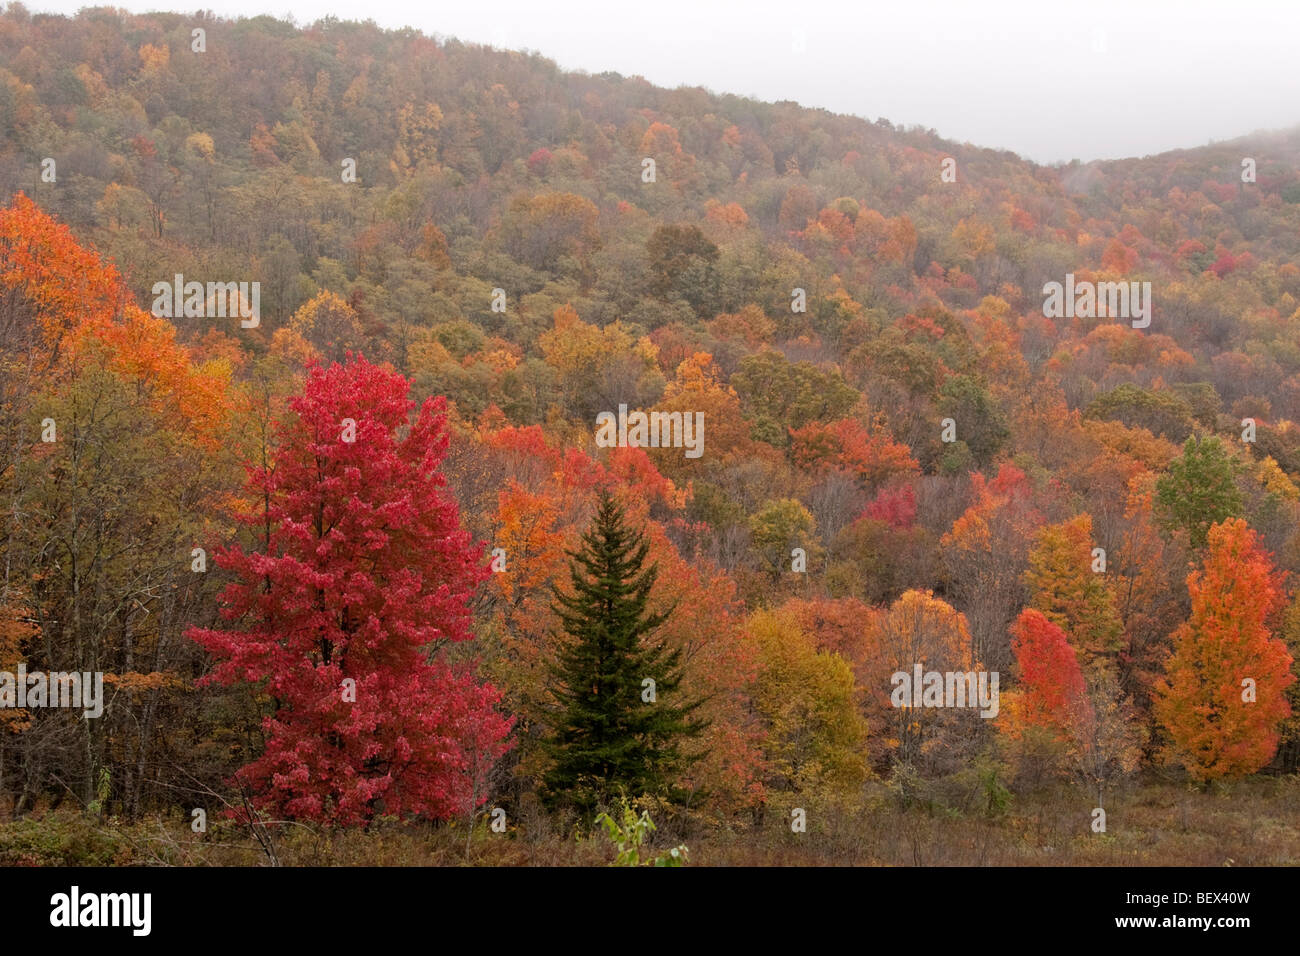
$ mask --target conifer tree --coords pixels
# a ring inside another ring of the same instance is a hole
[[[674,797],[673,776],[693,760],[681,751],[682,742],[702,732],[706,724],[692,715],[702,702],[680,700],[681,652],[655,640],[655,633],[674,609],[653,612],[647,607],[659,567],[644,565],[650,547],[641,530],[630,527],[623,507],[607,492],[600,493],[597,513],[578,550],[570,553],[571,593],[556,591],[554,609],[570,639],[560,651],[552,673],[558,713],[547,749],[554,762],[544,779],[551,803],[569,803],[588,813],[618,793],[633,797],[649,793]]]

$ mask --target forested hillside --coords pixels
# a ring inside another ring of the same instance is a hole
[[[1065,859],[1217,863],[1223,793],[1272,820],[1273,838],[1233,847],[1239,862],[1295,862],[1300,728],[1300,128],[1139,159],[1047,167],[914,128],[623,77],[564,72],[542,57],[331,19],[312,25],[92,9],[68,20],[9,4],[0,20],[0,670],[103,673],[103,715],[0,701],[0,857],[11,862],[53,862],[40,833],[68,827],[84,860],[212,860],[192,813],[252,844],[295,839],[247,824],[258,815],[334,829],[381,822],[488,854],[554,839],[544,863],[583,857],[563,839],[626,797],[703,862],[738,858],[922,862]],[[896,676],[916,672],[998,674],[991,708],[898,699]],[[679,423],[669,448],[605,424],[632,411]],[[404,863],[425,851],[375,851],[346,844],[360,859]],[[229,308],[214,314],[212,283],[242,283]],[[1153,840],[1179,803],[1184,842]],[[151,819],[176,834],[166,846],[140,844]],[[498,861],[538,862],[536,848]]]

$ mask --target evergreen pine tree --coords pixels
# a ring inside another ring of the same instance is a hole
[[[555,763],[544,777],[550,803],[569,803],[588,813],[618,792],[633,797],[649,793],[673,797],[672,777],[692,760],[681,752],[681,742],[702,732],[706,723],[691,716],[702,701],[679,701],[681,652],[654,640],[654,633],[673,611],[648,612],[648,602],[658,566],[643,567],[650,546],[640,530],[629,527],[623,507],[607,492],[601,492],[595,520],[583,536],[581,549],[569,553],[572,594],[556,591],[554,607],[570,639],[561,650],[553,670],[553,694],[560,705],[556,723],[547,748]],[[654,681],[652,694],[646,678]]]

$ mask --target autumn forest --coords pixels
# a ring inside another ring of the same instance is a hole
[[[1045,166],[912,127],[616,75],[565,72],[544,57],[330,18],[311,24],[93,9],[68,19],[8,4],[0,14],[0,857],[4,865],[579,864],[1296,864],[1300,845],[1300,128],[1135,159]]]

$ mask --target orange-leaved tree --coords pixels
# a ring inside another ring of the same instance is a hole
[[[1244,519],[1232,518],[1210,527],[1204,565],[1186,578],[1192,605],[1191,618],[1174,633],[1174,653],[1167,666],[1166,677],[1157,684],[1156,713],[1173,741],[1173,748],[1194,779],[1201,781],[1252,774],[1271,762],[1279,743],[1279,724],[1291,711],[1284,692],[1293,680],[1290,655],[1284,642],[1270,632],[1270,619],[1282,600],[1282,577]]]

